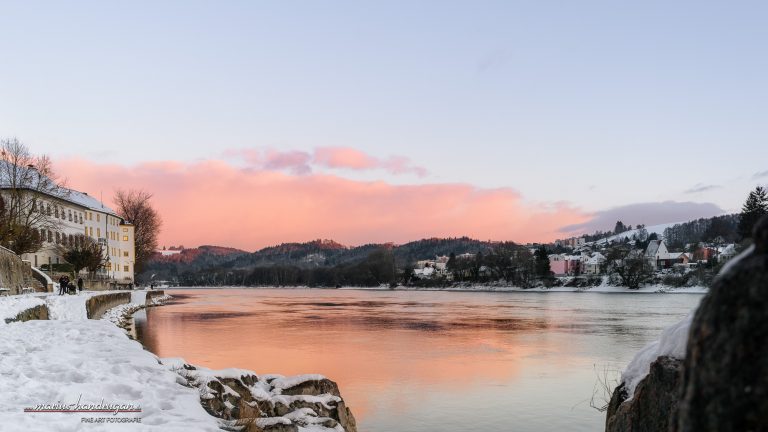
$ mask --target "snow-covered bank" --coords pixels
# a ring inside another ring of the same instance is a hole
[[[25,310],[44,305],[50,310],[50,320],[37,319],[21,322],[0,321],[0,430],[5,431],[92,431],[134,430],[149,431],[214,431],[223,430],[249,432],[279,425],[281,431],[312,432],[345,432],[354,432],[354,418],[344,404],[335,383],[315,374],[288,378],[276,375],[257,376],[254,372],[235,369],[215,371],[184,364],[182,359],[171,359],[164,364],[114,324],[123,324],[133,311],[165,301],[168,297],[148,296],[148,292],[133,291],[130,302],[108,310],[100,320],[87,319],[86,301],[99,293],[59,296],[51,295],[0,297],[0,315],[13,319]],[[82,412],[94,405],[107,410]],[[116,406],[130,411],[115,413]]]
[[[651,293],[704,294],[708,292],[708,288],[700,286],[690,287],[673,287],[662,285],[649,285],[634,289],[623,287],[605,285],[590,287],[542,287],[526,288],[503,286],[476,285],[474,286],[423,287],[413,287],[399,286],[391,290],[410,291],[446,291],[469,292],[534,292],[541,293],[556,292],[603,293],[646,294]],[[375,287],[368,288],[364,287],[342,287],[341,290],[376,290],[389,291],[390,289]]]
[[[122,430],[195,431],[219,431],[219,422],[201,407],[198,392],[179,384],[180,378],[158,362],[157,357],[142,348],[140,344],[127,338],[123,331],[106,321],[81,319],[83,320],[42,320],[7,324],[0,332],[0,409],[1,429],[5,431],[72,431],[82,429],[93,431]],[[103,403],[139,405],[141,412],[136,414],[90,413],[24,413],[25,408],[33,408],[40,404],[101,403],[103,398]],[[139,417],[141,424],[83,423],[81,418],[128,418]]]

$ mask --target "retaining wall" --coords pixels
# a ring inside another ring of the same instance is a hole
[[[90,319],[99,319],[107,310],[122,304],[126,304],[131,302],[131,292],[127,291],[120,292],[112,292],[91,296],[86,302],[87,317]]]

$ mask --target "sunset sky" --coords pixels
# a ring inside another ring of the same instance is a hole
[[[280,242],[330,238],[349,245],[386,241],[403,242],[424,237],[467,235],[483,239],[541,241],[612,227],[617,218],[631,224],[672,222],[737,211],[750,189],[768,182],[768,2],[463,1],[305,2],[32,2],[0,2],[0,137],[18,137],[36,153],[50,154],[69,186],[109,200],[116,188],[143,188],[153,192],[164,222],[161,244],[220,244],[251,250]]]

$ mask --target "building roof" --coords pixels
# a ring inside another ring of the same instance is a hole
[[[597,252],[590,258],[586,261],[586,264],[600,264],[606,261],[606,258],[601,253]]]
[[[6,161],[0,160],[0,189],[10,189],[14,183],[21,182],[26,184],[16,184],[15,188],[25,189],[33,191],[72,203],[88,209],[105,213],[118,217],[117,213],[112,209],[86,193],[64,187],[58,186],[49,178],[40,176],[39,172],[33,168],[24,168],[25,172],[29,177],[25,179],[19,179],[15,182],[12,182],[10,173],[13,165]],[[49,183],[50,187],[41,186]]]
[[[658,259],[661,260],[675,260],[680,258],[684,256],[687,258],[688,257],[685,253],[681,252],[670,252],[666,253],[663,253],[658,255]]]

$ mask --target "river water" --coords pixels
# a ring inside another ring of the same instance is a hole
[[[700,302],[701,294],[506,293],[289,289],[186,289],[167,291],[176,298],[171,304],[136,314],[137,333],[144,346],[161,357],[182,357],[189,363],[216,369],[235,367],[262,373],[296,374],[320,373],[336,381],[362,432],[569,431],[601,431],[605,415],[590,407],[596,383],[615,376],[642,346],[658,337],[663,328],[683,318]],[[604,392],[597,390],[596,402],[603,402]]]

